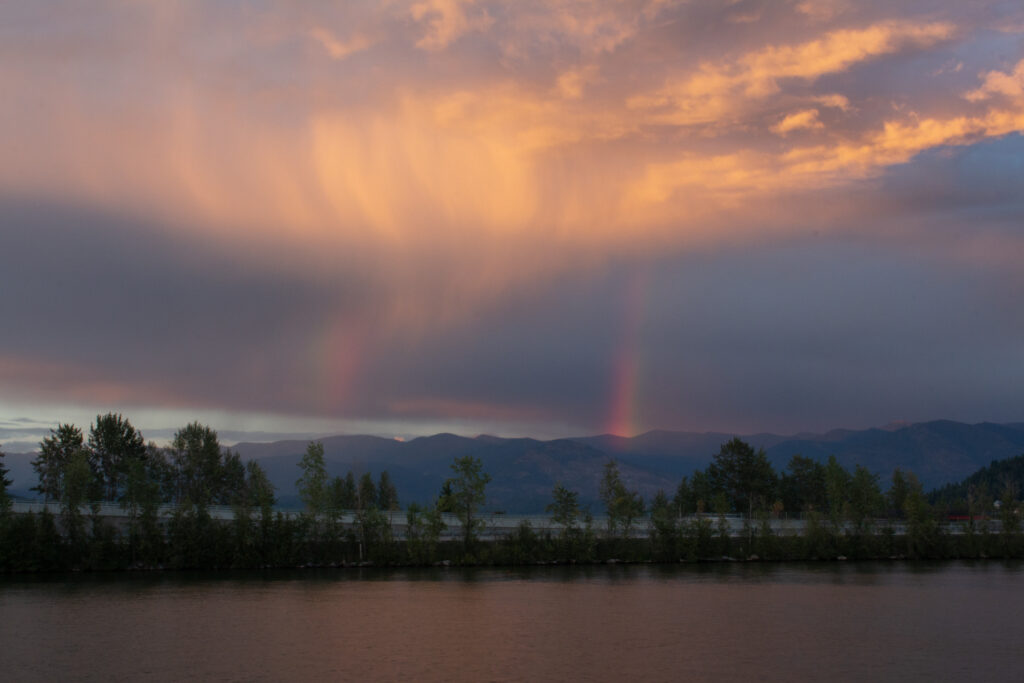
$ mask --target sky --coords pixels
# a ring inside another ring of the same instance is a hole
[[[30,443],[61,421],[86,426],[99,413],[121,412],[146,433],[160,435],[198,419],[227,434],[369,433],[403,437],[446,431],[550,438],[595,433],[637,434],[652,429],[786,433],[875,426],[898,420],[1024,421],[1024,7],[1017,1],[939,2],[583,0],[383,0],[379,2],[10,2],[0,10],[0,444]]]

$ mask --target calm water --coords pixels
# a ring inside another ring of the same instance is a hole
[[[890,680],[1024,681],[1024,643],[1020,631],[1024,601],[1024,564],[866,564],[560,568],[533,570],[342,571],[236,575],[78,576],[56,580],[0,579],[0,678],[9,681],[98,680],[161,680],[268,681],[291,680],[818,680],[841,681]]]

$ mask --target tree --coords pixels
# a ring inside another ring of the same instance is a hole
[[[188,504],[203,508],[217,502],[228,503],[233,492],[225,485],[225,463],[216,432],[205,425],[195,422],[181,429],[176,433],[171,446],[171,459],[174,470],[175,490],[175,497],[180,504]]]
[[[358,489],[358,502],[357,509],[362,510],[379,509],[377,495],[377,488],[370,473],[366,472],[360,478]]]
[[[158,558],[158,549],[162,541],[162,535],[158,521],[158,508],[161,500],[160,469],[153,467],[160,452],[152,451],[153,458],[139,459],[132,459],[128,464],[122,479],[124,493],[121,497],[121,507],[128,512],[129,522],[129,539],[133,563],[140,559],[151,564]]]
[[[903,517],[906,500],[910,492],[910,486],[901,469],[898,467],[893,470],[891,484],[886,496],[886,502],[888,506],[890,516],[894,516],[898,518]]]
[[[578,525],[581,512],[578,493],[569,489],[558,482],[552,491],[552,502],[547,505],[545,509],[552,517],[552,521],[561,527],[560,538],[563,551],[568,558],[574,555],[573,547],[579,539],[580,531]]]
[[[791,458],[780,480],[780,493],[783,504],[784,510],[798,512],[823,511],[827,504],[825,467],[820,463],[812,459],[797,454]]]
[[[40,453],[31,463],[37,475],[39,484],[32,489],[43,494],[46,500],[62,500],[65,471],[73,456],[83,448],[84,439],[81,430],[70,424],[58,424],[57,430],[51,430],[51,434],[40,443]]]
[[[991,505],[990,498],[985,491],[979,490],[978,486],[972,484],[967,487],[966,497],[965,501],[967,514],[966,531],[969,536],[971,541],[973,542],[975,531],[980,529],[981,533],[987,535],[988,531],[988,524],[985,515],[988,511]]]
[[[406,515],[406,545],[407,555],[410,561],[415,564],[422,564],[428,561],[427,555],[425,551],[424,526],[422,515],[423,509],[418,503],[412,502],[407,506]]]
[[[708,475],[713,487],[724,492],[734,511],[752,514],[754,508],[765,509],[774,498],[774,494],[777,484],[777,477],[763,449],[755,450],[739,438],[735,438],[722,445],[708,469]]]
[[[831,454],[825,466],[826,482],[826,497],[828,504],[830,520],[834,531],[838,530],[846,516],[851,480],[850,475],[837,460],[835,456]]]
[[[676,510],[663,491],[659,490],[652,501],[650,514],[651,524],[651,538],[657,559],[664,561],[670,561],[677,558],[677,546],[679,537],[678,518]]]
[[[1008,477],[1003,483],[1003,492],[1000,500],[999,515],[1001,526],[1001,535],[1003,546],[1004,557],[1019,557],[1019,538],[1021,525],[1017,501],[1018,491],[1016,482]]]
[[[599,487],[599,497],[605,507],[608,518],[608,530],[610,535],[614,535],[618,520],[617,512],[618,512],[617,500],[626,489],[622,482],[616,461],[612,459],[605,463],[602,477]]]
[[[407,550],[410,561],[416,564],[426,564],[434,561],[438,541],[446,526],[441,515],[436,506],[425,509],[417,503],[409,503],[406,514],[407,524]]]
[[[246,467],[242,462],[240,454],[225,449],[222,454],[220,478],[220,488],[216,503],[224,505],[236,505],[245,504],[247,496]]]
[[[552,517],[552,521],[562,527],[564,536],[577,527],[580,510],[577,492],[568,489],[560,483],[557,483],[552,493],[553,501],[544,508]]]
[[[349,470],[345,476],[341,490],[344,505],[342,509],[355,510],[358,506],[358,492],[354,474]]]
[[[11,503],[7,489],[13,483],[7,476],[9,471],[4,464],[4,459],[5,455],[0,449],[0,518],[10,509]]]
[[[95,496],[98,484],[90,465],[88,452],[81,447],[76,453],[72,455],[65,468],[61,502],[63,522],[73,563],[80,561],[85,549],[85,541],[84,518],[80,509]]]
[[[713,500],[715,496],[709,479],[706,473],[701,470],[696,470],[691,477],[690,486],[692,492],[694,505],[694,512],[700,514],[711,509]]]
[[[248,504],[259,509],[269,511],[276,502],[275,489],[261,465],[255,459],[245,462],[246,480],[246,491]]]
[[[390,519],[374,505],[356,510],[355,519],[359,531],[360,545],[360,559],[367,558],[371,560],[377,559],[384,559],[378,556],[385,555],[391,544],[392,538]]]
[[[454,495],[451,482],[450,480],[446,480],[442,485],[436,505],[437,509],[442,513],[454,513]]]
[[[672,503],[675,508],[678,518],[690,514],[696,511],[696,499],[694,490],[688,477],[684,476],[677,487]]]
[[[109,413],[102,416],[97,416],[95,423],[91,426],[88,441],[91,464],[102,490],[102,499],[111,501],[117,500],[125,477],[133,461],[145,459],[146,447],[143,437],[130,423],[119,414]]]
[[[329,485],[328,508],[333,518],[338,518],[343,511],[356,509],[357,505],[357,494],[355,480],[350,470],[345,477],[336,476],[332,478]]]
[[[264,471],[257,461],[253,460],[241,465],[240,460],[230,459],[227,465],[230,479],[239,478],[232,500],[234,518],[232,525],[233,554],[229,561],[236,566],[243,567],[266,564],[270,552],[269,548],[272,522],[272,508],[274,501],[273,487]],[[259,519],[254,522],[252,512],[254,508],[261,510]],[[221,531],[225,529],[224,525],[219,525]]]
[[[610,460],[605,465],[604,473],[600,484],[599,495],[605,506],[608,517],[608,532],[611,537],[617,536],[620,529],[623,535],[628,536],[633,522],[644,514],[644,505],[643,500],[638,491],[632,491],[628,490],[622,480],[615,460]]]
[[[683,531],[688,541],[686,553],[688,559],[692,560],[710,557],[714,554],[714,545],[713,528],[709,519],[703,516],[698,516],[685,524]]]
[[[399,503],[397,490],[393,483],[387,470],[383,470],[379,477],[377,502],[382,510],[387,511],[399,510]]]
[[[324,456],[323,442],[311,441],[299,463],[299,467],[302,473],[296,484],[300,497],[309,513],[315,516],[322,514],[327,509],[327,486],[328,478]]]
[[[446,489],[450,492],[448,499],[445,503],[459,518],[463,528],[464,550],[468,551],[475,539],[475,532],[483,526],[483,520],[478,519],[477,512],[485,502],[485,487],[491,480],[490,475],[483,472],[481,460],[468,455],[454,460],[451,467],[455,476],[445,480]]]
[[[360,542],[360,559],[364,558],[364,550],[367,556],[371,556],[379,540],[390,541],[390,531],[389,520],[379,511],[377,495],[378,490],[370,473],[366,471],[360,478],[358,487],[355,519],[359,534]]]
[[[862,535],[870,531],[871,520],[881,512],[884,506],[884,499],[878,484],[878,475],[871,472],[862,465],[857,465],[853,475],[850,480],[849,493],[848,516],[856,534]]]
[[[537,561],[540,548],[540,538],[533,528],[529,519],[523,519],[516,528],[501,541],[500,546],[504,551],[503,563],[510,563],[514,565],[530,563]]]
[[[907,543],[908,555],[913,558],[932,558],[937,557],[937,548],[939,540],[939,530],[934,513],[925,496],[921,484],[913,473],[907,473],[906,479],[909,490],[904,503],[904,511],[907,521]]]
[[[168,503],[176,501],[178,486],[178,475],[176,467],[173,461],[173,450],[169,447],[158,447],[151,441],[147,446],[147,468],[151,475],[160,485],[160,497],[161,503]]]

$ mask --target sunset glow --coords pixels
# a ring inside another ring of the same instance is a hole
[[[800,428],[881,424],[894,417],[1020,420],[1024,315],[1010,293],[1020,293],[1024,234],[1024,11],[1014,3],[757,2],[401,0],[396,2],[249,6],[108,1],[93,4],[13,2],[0,7],[0,215],[3,227],[0,397],[6,417],[20,417],[19,402],[76,404],[87,410],[207,410],[381,424],[467,424],[509,433],[531,428],[554,434],[600,429],[626,434],[650,428]]]

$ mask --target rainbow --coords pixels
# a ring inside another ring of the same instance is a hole
[[[356,382],[366,343],[366,326],[358,321],[351,321],[341,317],[325,325],[320,334],[315,336],[310,356],[313,361],[311,368],[312,373],[313,393],[319,409],[331,413],[346,409]]]
[[[643,431],[638,414],[638,385],[641,368],[641,329],[644,318],[650,277],[645,269],[634,274],[624,297],[625,306],[618,349],[612,364],[610,405],[603,432],[623,436],[633,436]]]

